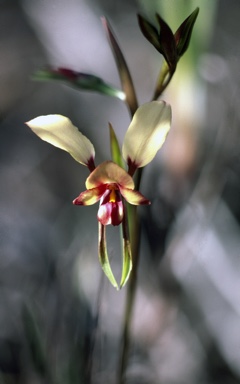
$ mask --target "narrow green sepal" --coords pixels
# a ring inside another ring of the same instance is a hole
[[[132,268],[132,261],[131,248],[130,241],[126,239],[123,239],[123,262],[122,275],[120,284],[120,288],[122,288],[127,282],[129,278]]]
[[[197,7],[184,21],[177,30],[174,36],[175,38],[176,45],[177,49],[177,54],[179,58],[185,53],[188,48],[190,41],[193,28],[199,12],[199,8]]]
[[[162,53],[165,59],[169,66],[170,72],[172,73],[175,71],[177,63],[177,53],[175,39],[172,31],[168,25],[161,17],[159,14],[156,14],[157,20],[159,24],[160,28],[159,42],[160,44]]]
[[[106,230],[105,226],[100,223],[99,224],[99,260],[103,270],[105,274],[113,286],[118,290],[119,288],[114,276],[110,265],[107,251],[106,236]]]
[[[123,91],[126,96],[126,103],[132,115],[134,114],[138,107],[138,104],[134,86],[133,83],[130,72],[123,54],[117,41],[114,35],[111,27],[109,23],[106,18],[102,17],[102,23],[107,35],[109,42],[111,48],[114,56],[122,86]]]
[[[123,168],[125,167],[123,159],[121,153],[120,147],[114,130],[110,122],[109,124],[110,142],[111,154],[113,162],[114,162],[118,165]]]
[[[153,25],[140,15],[138,15],[138,22],[142,33],[149,42],[161,53],[162,53],[161,45],[160,44],[159,39],[159,35],[158,31]]]
[[[123,257],[122,274],[121,278],[120,287],[121,288],[126,284],[129,278],[132,268],[132,256],[130,240],[129,235],[128,218],[129,216],[127,211],[127,207],[125,202],[123,202],[124,215],[122,225],[123,245]]]
[[[59,68],[55,70],[51,69],[38,71],[31,77],[35,80],[44,81],[48,81],[52,80],[55,81],[60,81],[72,87],[76,88],[80,90],[85,90],[97,92],[106,95],[115,97],[121,100],[125,100],[126,96],[125,96],[124,92],[104,82],[100,77],[86,73],[76,72],[66,68]]]

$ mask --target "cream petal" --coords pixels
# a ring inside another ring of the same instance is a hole
[[[158,151],[162,146],[170,129],[171,123],[171,107],[163,101],[153,101],[140,106],[134,115],[124,139],[122,151],[123,157],[128,164],[128,165],[135,164],[136,168],[142,167],[152,161]]]
[[[133,190],[125,188],[123,188],[119,186],[119,187],[121,194],[127,202],[133,205],[150,205],[151,203],[150,201],[143,196],[140,192]]]
[[[95,155],[95,151],[93,146],[89,139],[80,132],[72,123],[67,117],[60,115],[48,115],[44,116],[40,116],[26,123],[32,130],[33,132],[43,140],[57,147],[66,151],[77,161],[82,164],[87,166],[93,160]]]
[[[133,189],[134,187],[134,183],[132,177],[122,168],[116,164],[111,161],[106,161],[99,165],[89,176],[86,181],[86,185],[87,189],[93,188],[101,184],[117,184],[122,186],[126,188]]]
[[[106,188],[103,184],[99,186],[92,189],[87,190],[81,193],[78,197],[73,200],[73,204],[76,205],[92,205],[99,201],[106,190]]]

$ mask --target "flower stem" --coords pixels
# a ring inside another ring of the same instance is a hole
[[[169,69],[168,65],[165,60],[159,74],[158,80],[157,83],[152,100],[157,100],[166,88],[170,82],[174,73],[174,70],[172,73]]]
[[[131,275],[127,287],[127,291],[125,309],[122,332],[121,337],[121,341],[119,359],[118,375],[117,382],[119,384],[125,384],[126,375],[127,363],[129,355],[130,343],[130,330],[132,319],[134,305],[136,293],[137,283],[137,273],[139,261],[140,238],[140,234],[141,228],[140,223],[137,212],[137,206],[129,206],[128,215],[129,218],[130,234],[132,253],[132,257],[133,265]],[[142,169],[139,169],[136,176],[136,188],[139,189],[142,173]]]

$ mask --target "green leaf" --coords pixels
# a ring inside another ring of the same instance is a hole
[[[144,18],[140,15],[138,15],[138,20],[139,26],[143,34],[148,41],[161,53],[162,53],[161,44],[160,46],[159,38],[159,34],[157,29],[150,23]]]
[[[111,124],[109,122],[110,140],[110,145],[112,158],[113,162],[114,162],[121,167],[124,168],[124,164],[121,153],[120,147],[114,130]]]
[[[112,285],[118,290],[119,288],[112,271],[110,265],[108,257],[106,239],[106,227],[99,223],[99,260],[103,270],[105,274],[108,278]]]
[[[56,70],[49,69],[51,70],[42,70],[35,73],[32,77],[34,80],[45,81],[53,80],[54,81],[60,81],[74,88],[82,90],[94,91],[102,94],[115,97],[121,100],[125,100],[126,96],[122,91],[106,83],[99,77],[90,74],[72,71],[72,70],[64,68],[60,68]]]
[[[106,18],[102,17],[102,23],[106,32],[115,60],[118,70],[123,90],[126,96],[126,102],[132,115],[134,114],[138,106],[137,98],[136,95],[133,83],[130,72],[123,54],[115,38],[109,23]]]
[[[122,224],[123,240],[123,259],[122,274],[121,278],[120,287],[121,288],[125,285],[129,278],[132,268],[132,257],[131,246],[129,238],[128,217],[126,204],[127,203],[123,202],[124,206],[123,205],[124,211],[124,215]]]
[[[174,35],[177,49],[177,54],[179,58],[185,53],[189,45],[193,28],[199,12],[199,8],[197,7],[185,20],[180,26]]]
[[[172,73],[175,71],[177,63],[177,55],[175,39],[172,31],[168,25],[161,17],[159,14],[156,14],[157,20],[159,24],[160,28],[160,33],[159,42],[161,47],[162,53],[165,59],[169,66],[170,72]]]

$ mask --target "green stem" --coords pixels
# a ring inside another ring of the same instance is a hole
[[[139,254],[141,235],[141,227],[137,212],[137,206],[128,206],[128,218],[129,224],[132,255],[132,262],[133,264],[130,278],[127,287],[127,291],[125,309],[121,339],[120,352],[119,359],[118,376],[117,380],[118,384],[124,384],[126,380],[126,372],[130,346],[130,330],[132,319],[137,286],[137,274],[139,262]],[[170,82],[174,72],[170,72],[168,65],[165,61],[160,72],[156,88],[154,94],[153,100],[157,100]],[[136,174],[135,181],[135,189],[139,191],[143,172],[143,168],[139,168]]]
[[[130,346],[130,330],[132,319],[134,305],[136,293],[137,283],[137,273],[139,261],[140,235],[141,228],[137,212],[137,206],[129,206],[128,214],[130,231],[130,236],[132,252],[132,257],[133,265],[131,275],[127,287],[127,291],[125,309],[122,332],[121,339],[118,373],[118,378],[117,380],[118,384],[125,384],[125,379]],[[142,173],[142,169],[139,169],[136,176],[136,189],[138,190],[140,185]]]
[[[170,82],[174,73],[174,70],[170,71],[169,68],[169,67],[166,61],[165,60],[160,71],[157,83],[152,100],[152,101],[157,100],[166,88]]]
[[[118,384],[124,384],[125,382],[126,372],[130,346],[130,331],[137,286],[137,274],[139,262],[139,254],[141,235],[141,227],[137,212],[137,206],[128,206],[128,219],[130,232],[130,236],[132,255],[132,262],[133,264],[130,278],[127,287],[127,291],[125,309],[121,338],[121,342],[119,359],[118,376],[117,380]],[[169,68],[166,62],[162,66],[159,76],[156,89],[154,95],[153,100],[157,100],[158,98],[169,83],[173,74],[169,72]],[[143,172],[143,168],[139,168],[136,174],[135,181],[135,189],[139,191]]]

